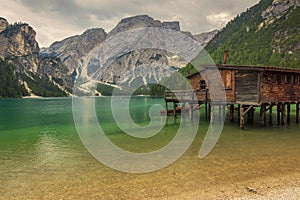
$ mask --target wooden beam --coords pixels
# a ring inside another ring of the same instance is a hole
[[[243,114],[245,115],[248,111],[249,112],[253,107],[253,105],[249,106],[246,110],[246,112],[245,110]]]

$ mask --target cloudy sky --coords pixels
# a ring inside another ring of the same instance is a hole
[[[30,24],[37,31],[37,40],[41,46],[49,46],[52,42],[63,39],[70,36],[84,32],[87,28],[98,27],[104,28],[108,33],[122,18],[136,15],[145,14],[162,21],[180,21],[181,29],[196,34],[203,32],[222,28],[230,20],[240,13],[259,2],[259,0],[173,0],[0,0],[0,17],[4,17],[11,23],[22,21]]]

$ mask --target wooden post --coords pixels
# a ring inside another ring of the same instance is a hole
[[[208,104],[206,100],[205,107],[205,118],[208,119]]]
[[[290,113],[291,107],[291,106],[289,103],[287,106],[287,123],[290,123],[291,119]]]
[[[244,108],[242,105],[238,107],[240,107],[239,113],[241,114],[239,114],[240,118],[239,117],[240,121],[240,128],[244,129],[244,121],[245,123],[244,118]]]
[[[174,101],[173,103],[173,114],[176,118],[176,109],[177,105]]]
[[[251,111],[251,121],[253,125],[254,123],[254,114],[255,108],[252,108]]]
[[[296,106],[296,123],[299,123],[299,103],[297,103]]]
[[[250,109],[247,114],[247,122],[251,122],[252,118],[251,113],[252,115],[252,109]]]
[[[281,105],[277,104],[277,124],[279,125],[281,121],[280,117],[281,111]]]
[[[234,104],[231,104],[230,107],[230,122],[233,122],[234,120]]]
[[[281,115],[282,121],[281,119],[281,124],[284,125],[286,124],[286,113],[285,104],[282,104],[281,107],[281,113],[282,117]]]
[[[206,119],[210,120],[211,116],[211,103],[209,103],[208,106],[208,118]]]
[[[222,113],[222,105],[220,103],[218,107],[219,107],[219,121],[221,121]]]
[[[206,120],[210,118],[209,113],[210,113],[208,101],[208,89],[206,89],[205,92],[205,116]]]
[[[238,119],[240,119],[240,112],[241,106],[242,105],[238,104]]]
[[[271,126],[272,123],[272,111],[273,105],[270,105],[269,110],[269,122]]]
[[[214,122],[214,105],[212,104],[210,104],[210,123],[213,124]]]
[[[221,120],[225,121],[226,117],[226,104],[225,104],[222,106],[223,110],[222,108],[223,115],[223,119]]]
[[[166,111],[169,111],[168,110],[168,102],[166,100],[165,104],[166,102]],[[169,112],[167,112],[167,113],[168,113]]]
[[[261,126],[265,126],[266,116],[266,106],[265,105],[261,105],[260,113],[261,121]]]

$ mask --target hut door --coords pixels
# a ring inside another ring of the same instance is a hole
[[[242,70],[238,70],[236,73],[236,79],[235,77],[236,83],[236,100],[237,102],[246,103],[258,103],[259,99],[259,73],[255,71]]]

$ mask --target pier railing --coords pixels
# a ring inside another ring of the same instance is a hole
[[[206,101],[207,99],[206,91],[204,89],[204,91],[186,90],[173,90],[171,91],[167,90],[164,95],[165,97],[165,101],[174,102],[180,102],[197,101]]]

